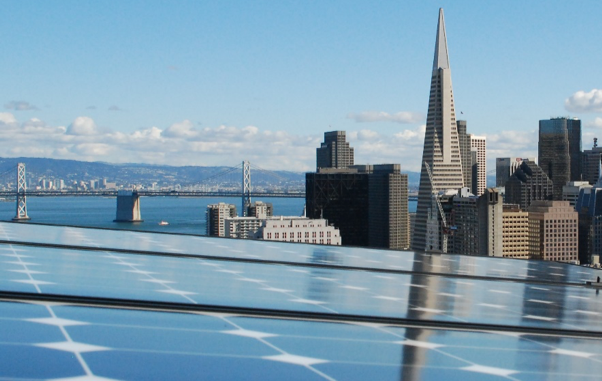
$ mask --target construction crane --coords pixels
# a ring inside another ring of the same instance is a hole
[[[432,173],[429,164],[425,161],[424,163],[430,180],[437,206],[441,219],[441,248],[442,252],[447,253],[448,237],[452,234],[455,227],[451,226],[452,227],[448,226],[446,217],[439,197],[435,193],[437,192],[434,185]]]

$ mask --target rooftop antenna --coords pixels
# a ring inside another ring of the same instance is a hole
[[[593,148],[596,148],[598,146],[597,143],[598,140],[597,137],[594,137],[593,140],[594,141]]]

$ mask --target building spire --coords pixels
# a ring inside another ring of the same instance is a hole
[[[440,68],[445,69],[450,69],[448,54],[446,35],[444,17],[443,10],[441,7],[439,10],[439,16],[437,30],[436,42],[434,58],[433,66],[433,70],[436,70]]]

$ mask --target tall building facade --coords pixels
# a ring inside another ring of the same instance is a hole
[[[587,181],[592,185],[596,184],[601,174],[599,170],[600,164],[602,160],[602,147],[597,147],[597,138],[594,138],[594,146],[589,150],[585,150],[582,155],[582,180]]]
[[[226,236],[225,219],[236,216],[236,206],[232,204],[227,204],[221,202],[217,204],[211,204],[207,206],[206,217],[206,232],[208,236],[215,236],[224,237]]]
[[[503,257],[503,199],[497,190],[493,188],[486,188],[478,200],[478,217],[479,223],[478,227],[479,235],[479,248],[478,255],[485,256],[490,256]]]
[[[529,223],[528,212],[521,210],[518,204],[503,204],[502,225],[503,234],[502,237],[503,242],[502,247],[503,257],[508,258],[529,259],[530,255],[529,246]]]
[[[382,165],[357,165],[344,169],[322,169],[316,173],[306,173],[306,213],[308,218],[324,218],[340,230],[342,244],[346,246],[356,246],[404,249],[409,247],[409,227],[407,174],[401,174],[399,164],[384,164]]]
[[[518,204],[521,209],[526,210],[534,200],[552,200],[553,197],[554,185],[543,170],[534,162],[528,159],[523,161],[506,183],[505,186],[505,202],[511,204]]]
[[[318,149],[317,147],[317,169],[322,168],[346,168],[354,165],[354,150],[346,140],[346,131],[331,131],[324,133],[324,141]]]
[[[562,200],[562,187],[570,181],[577,181],[581,179],[581,163],[582,159],[581,144],[581,121],[575,118],[571,119],[562,117],[539,121],[538,163],[554,184],[554,200]]]
[[[602,176],[600,176],[597,183],[592,187],[583,187],[580,191],[575,208],[579,216],[579,259],[582,264],[590,264],[594,262],[592,256],[602,256]]]
[[[464,180],[464,187],[472,188],[472,171],[471,148],[471,135],[467,133],[467,122],[464,120],[459,120],[456,122],[457,128],[460,151],[462,168]]]
[[[486,136],[477,136],[471,134],[470,137],[471,146],[471,150],[476,151],[477,177],[476,185],[476,189],[473,189],[473,193],[478,196],[481,196],[484,192],[487,185],[487,181],[486,158]]]
[[[531,243],[531,258],[561,262],[578,263],[578,214],[568,201],[534,201],[528,209],[529,217],[529,231]]]
[[[375,247],[397,249],[408,249],[410,242],[409,231],[408,190],[408,178],[406,174],[400,174],[400,164],[389,164],[387,165],[374,165],[372,172],[368,177],[369,185],[369,243],[370,247]]]
[[[437,30],[429,103],[421,168],[421,173],[416,218],[412,240],[412,249],[422,251],[426,249],[427,220],[432,203],[432,193],[441,190],[462,188],[464,184],[460,146],[457,128],[450,68],[443,11],[440,8]]]

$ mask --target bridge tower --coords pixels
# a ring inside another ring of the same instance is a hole
[[[119,190],[117,196],[117,205],[116,218],[113,222],[143,222],[140,211],[140,196],[136,190],[131,191],[123,190]]]
[[[27,214],[26,195],[26,172],[24,163],[18,163],[17,168],[17,181],[16,204],[16,215],[13,219],[13,221],[21,221],[30,220],[30,218]]]
[[[251,172],[250,165],[249,161],[243,161],[242,164],[242,202],[243,216],[247,216],[247,210],[251,203]]]

